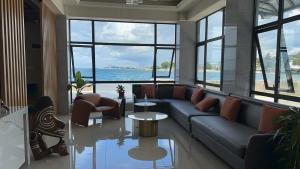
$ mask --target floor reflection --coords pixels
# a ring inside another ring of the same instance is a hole
[[[92,122],[88,128],[80,128],[74,125],[71,127],[70,138],[71,162],[72,160],[71,168],[82,169],[89,169],[87,168],[96,169],[126,169],[141,168],[146,169],[151,168],[156,169],[167,168],[169,169],[174,168],[174,155],[175,153],[174,140],[168,138],[152,137],[146,138],[138,136],[136,125],[131,119],[125,118],[122,123],[118,120],[119,125],[113,125],[118,121],[106,120],[96,123]]]
[[[159,122],[158,137],[149,138],[139,137],[138,132],[137,123],[128,118],[123,118],[120,120],[100,119],[95,122],[91,119],[89,127],[85,128],[73,125],[69,125],[68,131],[66,137],[66,142],[69,146],[70,155],[63,157],[56,155],[52,155],[40,161],[32,161],[30,166],[21,168],[40,169],[230,169],[223,161],[218,158],[197,140],[191,138],[185,130],[184,130],[170,118]],[[64,120],[69,122],[69,116]]]

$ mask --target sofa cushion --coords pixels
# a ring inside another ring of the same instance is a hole
[[[159,84],[157,87],[157,98],[162,99],[170,99],[172,98],[173,84]]]
[[[201,88],[195,88],[193,91],[193,93],[191,97],[191,103],[195,105],[196,104],[200,102],[203,98],[204,94],[204,90]]]
[[[145,96],[146,94],[148,98],[155,98],[156,96],[156,90],[155,85],[142,85],[141,88],[141,97],[144,98]]]
[[[274,124],[273,123],[274,119],[281,115],[283,113],[287,111],[288,110],[274,107],[267,105],[264,104],[262,108],[262,110],[260,122],[258,131],[261,133],[270,133],[275,131],[280,128]]]
[[[163,102],[168,102],[170,106],[171,106],[183,114],[187,119],[192,116],[202,115],[206,115],[210,116],[212,115],[216,115],[218,114],[207,112],[202,112],[196,109],[193,104],[192,104],[188,101],[182,100],[168,99],[164,99]]]
[[[258,130],[260,122],[262,110],[263,105],[266,104],[285,109],[289,109],[288,108],[287,106],[274,103],[268,103],[264,101],[258,100],[252,98],[234,95],[231,96],[238,98],[242,101],[241,109],[239,113],[238,119],[238,123],[239,122],[246,125],[256,129]]]
[[[173,89],[173,99],[176,99],[185,100],[186,91],[186,87],[184,86],[174,86]]]
[[[217,142],[221,144],[228,149],[234,153],[242,158],[245,156],[245,152],[251,136],[257,133],[258,132],[254,129],[236,122],[229,121],[219,116],[197,116],[191,118],[191,122],[194,130],[194,128],[196,128],[202,131]]]
[[[220,114],[220,116],[228,120],[232,121],[236,121],[236,120],[238,116],[238,114],[240,110],[241,104],[241,100],[237,98],[229,96],[230,97],[227,97],[222,107]]]
[[[205,98],[198,103],[197,103],[195,107],[199,110],[203,112],[205,112],[212,108],[213,107],[218,103],[218,100],[212,97],[207,97]]]

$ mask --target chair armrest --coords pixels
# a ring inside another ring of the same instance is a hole
[[[74,123],[85,126],[88,126],[88,122],[89,116],[92,111],[95,111],[95,106],[94,104],[87,101],[86,100],[78,99],[79,100],[75,100],[73,104],[73,108],[71,117],[71,121]]]
[[[73,111],[71,112],[76,111],[75,109],[77,108],[82,109],[89,110],[93,111],[94,110],[96,106],[92,103],[88,101],[81,99],[77,99],[79,100],[75,100],[73,104]]]
[[[277,163],[274,162],[279,160],[279,153],[276,153],[275,148],[276,144],[278,144],[279,138],[274,140],[274,138],[273,140],[274,134],[256,134],[251,137],[246,151],[245,160],[245,168],[248,169],[263,169],[270,168],[274,169],[278,168]]]
[[[104,97],[101,97],[101,98],[100,102],[98,106],[105,106],[118,107],[118,102],[112,99]]]

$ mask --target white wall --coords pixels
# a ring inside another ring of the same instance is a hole
[[[180,28],[179,37],[178,51],[176,57],[176,83],[193,85],[194,84],[195,74],[195,53],[196,33],[196,23],[191,21],[179,21],[178,24]]]
[[[69,103],[70,103],[69,99],[69,95],[67,90],[68,78],[68,56],[67,35],[67,18],[63,15],[58,15],[57,18],[56,31],[57,29],[57,48],[58,68],[58,108],[59,114],[68,114],[69,112]]]

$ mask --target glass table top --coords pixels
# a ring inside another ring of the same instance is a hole
[[[156,103],[150,102],[140,102],[136,103],[133,105],[138,106],[145,107],[156,106]]]
[[[168,115],[163,113],[157,112],[139,112],[135,113],[128,115],[129,118],[134,120],[147,121],[153,121],[162,120],[168,118]]]

